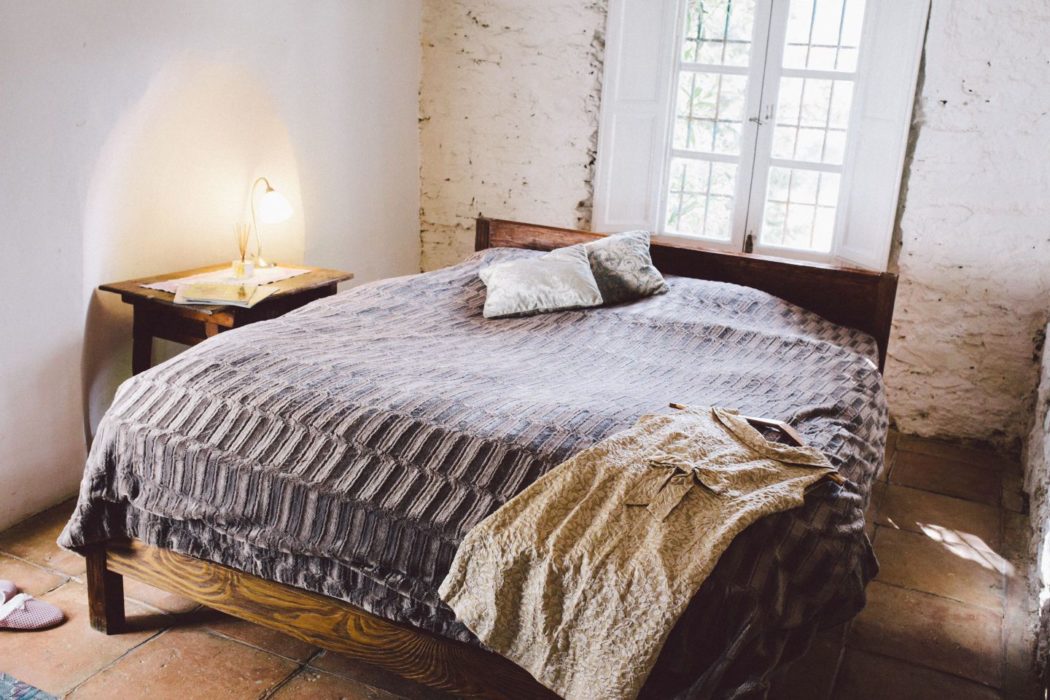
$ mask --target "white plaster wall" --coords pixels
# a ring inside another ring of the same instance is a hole
[[[457,262],[473,250],[474,220],[479,214],[556,225],[587,228],[590,222],[593,164],[595,158],[606,8],[606,1],[550,0],[433,0],[424,4],[422,37],[423,73],[420,94],[422,267],[427,270]]]
[[[94,290],[99,283],[231,259],[234,255],[233,224],[244,216],[248,187],[253,177],[265,173],[290,200],[296,212],[290,221],[264,230],[266,251],[279,260],[306,262],[355,271],[358,282],[418,270],[418,102],[421,0],[314,0],[309,3],[257,0],[163,2],[159,0],[37,0],[0,3],[0,296],[0,325],[8,331],[0,350],[0,529],[75,492],[83,464],[85,440],[129,368],[130,314],[118,300]]]
[[[901,224],[900,281],[887,374],[891,409],[900,429],[909,433],[971,437],[1015,445],[1029,426],[1038,371],[1038,358],[1050,297],[1050,154],[1050,5],[1040,0],[1011,0],[993,3],[964,0],[933,0],[929,27],[919,130]]]

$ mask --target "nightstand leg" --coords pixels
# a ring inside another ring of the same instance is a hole
[[[152,364],[152,347],[153,335],[151,327],[138,307],[135,307],[133,319],[133,340],[132,363],[132,375],[138,374],[150,368]]]

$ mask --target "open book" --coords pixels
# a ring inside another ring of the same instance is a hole
[[[273,285],[258,285],[242,283],[197,283],[179,285],[175,294],[174,303],[181,304],[227,305],[245,308],[251,308],[277,291],[277,287]]]

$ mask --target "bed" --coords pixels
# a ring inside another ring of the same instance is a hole
[[[127,575],[458,697],[549,697],[526,672],[482,648],[435,594],[464,533],[535,479],[575,453],[671,402],[733,406],[751,415],[784,419],[829,457],[848,481],[811,491],[805,507],[765,519],[738,536],[676,626],[642,696],[761,696],[777,669],[804,652],[816,631],[854,616],[864,604],[864,588],[877,569],[862,519],[873,479],[881,465],[888,422],[881,376],[896,284],[894,275],[715,252],[681,240],[655,238],[651,252],[672,289],[665,295],[614,307],[494,321],[481,318],[484,290],[476,274],[481,265],[589,240],[597,234],[479,218],[475,256],[460,265],[423,275],[372,283],[281,317],[219,336],[125,382],[95,437],[76,511],[59,542],[85,554],[92,626],[116,634],[124,625],[122,577]]]

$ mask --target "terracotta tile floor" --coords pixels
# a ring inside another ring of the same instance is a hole
[[[814,700],[819,698],[1012,699],[1042,698],[1030,663],[1033,643],[1023,623],[1027,616],[1025,544],[1026,517],[1019,465],[997,455],[948,443],[891,434],[886,463],[868,508],[869,532],[880,562],[880,574],[868,588],[868,605],[849,625],[822,635],[807,655],[775,682],[769,698]]]
[[[1032,642],[1025,632],[1024,500],[1020,490],[1020,467],[993,454],[908,436],[892,437],[885,471],[880,475],[869,510],[869,531],[881,563],[881,573],[868,589],[868,607],[849,624],[821,633],[808,654],[774,682],[770,698],[815,700],[821,698],[1041,698],[1029,662]],[[131,633],[107,637],[87,627],[83,559],[58,549],[54,542],[72,507],[66,503],[0,534],[0,577],[18,581],[29,593],[59,605],[70,619],[55,630],[32,634],[0,633],[0,670],[57,695],[75,698],[227,698],[367,698],[379,700],[433,695],[366,665],[326,653],[298,640],[198,607],[190,601],[126,579]]]

